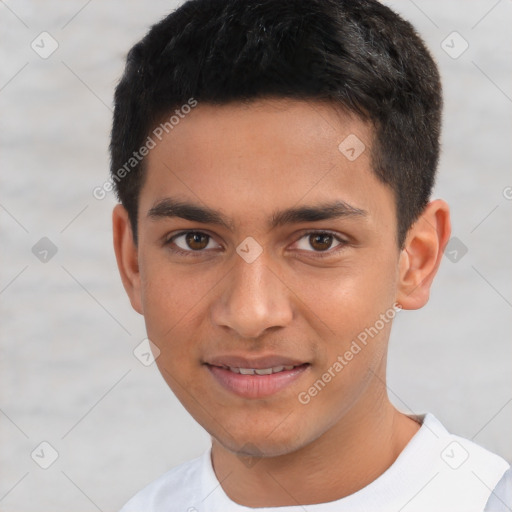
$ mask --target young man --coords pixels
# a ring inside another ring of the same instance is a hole
[[[179,400],[212,437],[212,447],[203,456],[171,470],[132,498],[122,512],[275,510],[280,511],[458,511],[511,510],[509,463],[472,442],[450,434],[432,414],[406,415],[391,405],[386,392],[386,356],[392,321],[399,310],[423,307],[450,235],[449,208],[442,200],[429,201],[439,155],[441,88],[436,65],[411,25],[374,0],[191,0],[159,23],[129,53],[125,73],[116,91],[111,147],[112,177],[121,203],[113,212],[114,243],[121,276],[132,305],[144,318],[160,372]]]

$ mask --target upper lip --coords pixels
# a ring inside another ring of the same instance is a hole
[[[221,355],[206,359],[205,363],[213,366],[226,367],[257,369],[263,369],[281,366],[298,366],[306,363],[305,361],[285,356],[275,355],[271,355],[260,357],[248,357],[232,355]]]

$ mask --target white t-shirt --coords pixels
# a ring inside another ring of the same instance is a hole
[[[410,417],[423,424],[392,465],[374,481],[353,494],[332,502],[310,505],[256,508],[245,507],[234,502],[226,495],[214,472],[211,461],[211,447],[200,457],[182,464],[169,471],[140,491],[122,508],[121,512],[345,512],[484,512],[498,510],[511,510],[510,487],[511,478],[503,478],[506,472],[510,477],[510,464],[497,455],[468,440],[449,433],[433,414],[428,413]]]

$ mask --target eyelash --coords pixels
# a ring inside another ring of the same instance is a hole
[[[305,251],[315,254],[315,258],[323,258],[330,257],[335,254],[344,249],[344,248],[349,242],[341,238],[334,233],[329,231],[315,230],[309,230],[311,231],[304,232],[297,241],[314,234],[321,235],[328,235],[332,236],[334,240],[339,242],[339,245],[334,250],[330,249],[323,251]],[[171,245],[176,238],[190,233],[206,235],[210,239],[214,238],[211,235],[203,231],[189,230],[187,231],[182,231],[173,235],[164,242],[164,245],[169,247],[169,250],[174,253],[184,256],[198,257],[205,252],[205,249],[197,251],[189,250],[183,250],[179,248],[172,248]]]

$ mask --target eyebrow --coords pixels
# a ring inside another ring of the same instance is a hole
[[[368,215],[366,211],[355,207],[341,200],[315,205],[296,207],[274,212],[266,222],[271,230],[284,225],[306,222],[311,222],[334,219],[344,217],[364,217]],[[148,217],[154,220],[165,218],[181,218],[189,221],[222,226],[232,231],[234,230],[234,223],[223,215],[220,211],[188,202],[175,199],[168,197],[157,202],[148,212]]]

